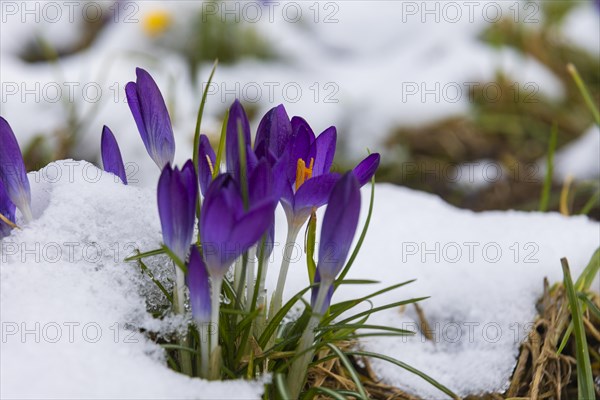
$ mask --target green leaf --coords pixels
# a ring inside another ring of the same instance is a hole
[[[562,258],[561,261],[564,277],[564,283],[566,290],[573,323],[573,328],[575,337],[576,351],[576,362],[579,399],[583,400],[595,398],[594,384],[588,348],[580,302],[577,297],[571,277],[569,266],[566,258]]]
[[[591,258],[586,267],[582,272],[575,284],[575,290],[580,291],[588,290],[592,283],[594,279],[600,270],[600,246],[594,253]]]
[[[539,211],[543,212],[547,211],[548,207],[552,184],[554,165],[554,155],[556,150],[558,134],[558,127],[555,121],[552,127],[548,148],[547,159],[547,170],[541,196],[540,202]]]
[[[163,248],[162,248],[150,251],[141,253],[138,249],[134,250],[138,253],[137,254],[124,259],[125,262],[135,261],[141,259],[153,256],[165,254],[166,252]]]
[[[588,200],[581,209],[578,214],[583,215],[588,215],[595,205],[597,205],[600,201],[600,191],[596,191]]]
[[[172,295],[168,292],[161,282],[156,279],[151,271],[141,259],[138,262],[142,271],[148,275],[152,281],[166,297],[169,301],[171,303],[173,303],[173,299]]]
[[[314,278],[316,271],[316,265],[314,259],[316,237],[317,221],[316,212],[313,211],[308,222],[305,247],[309,279],[311,284],[314,283]]]
[[[358,299],[345,301],[332,305],[329,310],[330,315],[324,318],[322,324],[326,325],[327,324],[332,321],[338,316],[359,304],[372,298],[390,291],[403,286],[411,283],[416,280],[410,280],[405,282],[404,282],[393,285],[380,290]]]
[[[600,127],[600,113],[593,100],[586,86],[580,76],[576,68],[573,64],[569,63],[567,66],[567,70],[572,77],[578,88],[588,108],[592,114],[597,125]]]
[[[600,319],[600,310],[596,305],[596,304],[589,299],[585,294],[586,293],[578,292],[577,297],[583,301],[585,305],[589,308],[590,312],[596,316],[596,318]],[[583,311],[583,306],[582,308],[582,313]]]
[[[284,374],[278,373],[274,374],[274,379],[275,387],[281,399],[290,399],[291,397],[288,392],[285,380]]]
[[[592,283],[600,268],[600,248],[598,248],[592,256],[588,264],[575,283],[575,291],[583,291],[588,290]],[[557,355],[560,355],[568,342],[573,331],[573,322],[571,321],[565,332],[565,333],[557,351]],[[585,304],[582,309],[582,312],[585,311]]]
[[[183,350],[189,352],[193,354],[200,354],[195,349],[188,347],[180,345],[172,344],[160,344],[161,347],[170,350]]]
[[[355,384],[360,395],[360,398],[367,400],[369,398],[363,386],[357,373],[349,359],[346,356],[338,347],[332,344],[326,344],[338,357],[350,375],[351,379]]]
[[[405,335],[414,335],[415,332],[402,329],[396,328],[390,326],[386,326],[363,324],[333,324],[335,325],[330,325],[319,327],[314,330],[318,331],[323,332],[340,329],[373,329],[385,331],[393,332]]]
[[[265,329],[259,339],[259,344],[263,349],[268,342],[271,336],[275,333],[281,322],[285,316],[289,311],[294,304],[301,299],[304,294],[312,287],[312,285],[305,288],[298,293],[294,296],[278,311],[274,317],[269,320]]]
[[[187,275],[187,267],[182,259],[181,261],[177,255],[175,255],[166,245],[164,246],[163,247],[164,251],[166,252],[176,265],[178,267]]]
[[[200,129],[205,105],[209,88],[211,83],[218,64],[218,60],[215,60],[214,64],[208,79],[207,84],[203,92],[197,115],[197,119],[195,129],[194,139],[193,158],[193,163],[197,174],[198,173],[199,155]]]
[[[220,169],[224,152],[225,152],[226,137],[226,133],[229,117],[229,109],[227,109],[225,113],[221,131],[218,150],[216,155],[215,164],[213,171],[213,180],[218,176]]]
[[[374,313],[388,309],[418,302],[429,298],[429,296],[425,296],[427,297],[414,298],[389,304],[371,309],[360,313],[345,319],[338,323],[343,324],[364,316],[373,314]]]
[[[402,368],[420,377],[441,391],[454,399],[460,399],[460,397],[454,393],[448,388],[426,374],[415,368],[405,363],[388,356],[381,354],[363,351],[350,351],[345,353],[347,354],[380,359],[389,362]]]
[[[324,387],[312,387],[304,396],[304,398],[309,400],[314,398],[318,394],[323,394],[331,397],[337,400],[348,400],[348,391],[336,391],[332,389]],[[285,397],[286,400],[290,399],[289,397]],[[354,394],[359,395],[358,392]]]

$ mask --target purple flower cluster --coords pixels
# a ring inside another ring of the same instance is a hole
[[[236,100],[230,108],[225,139],[225,168],[222,172],[215,153],[206,135],[200,135],[197,166],[189,159],[181,169],[174,166],[175,144],[171,122],[163,97],[156,83],[147,71],[137,68],[137,80],[126,85],[128,104],[147,152],[161,170],[157,193],[158,206],[164,244],[178,266],[179,276],[186,269],[193,314],[198,321],[205,322],[211,308],[209,276],[213,291],[218,290],[227,271],[237,259],[264,238],[265,249],[268,254],[273,248],[275,208],[280,203],[285,211],[292,240],[313,211],[329,203],[323,222],[316,280],[330,286],[346,260],[356,229],[360,208],[360,187],[371,179],[379,164],[379,154],[371,154],[344,176],[331,170],[336,150],[337,131],[332,126],[317,136],[304,118],[294,117],[290,119],[283,105],[272,108],[260,121],[253,145],[248,117],[241,103]],[[26,221],[32,220],[30,189],[21,152],[13,132],[7,121],[0,117],[0,237],[8,234],[15,221],[15,207],[20,210]],[[118,144],[111,130],[105,126],[102,131],[101,150],[104,169],[114,174],[127,184],[127,177]],[[198,229],[200,246],[192,245],[196,222]]]

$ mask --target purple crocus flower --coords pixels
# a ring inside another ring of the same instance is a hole
[[[165,245],[178,257],[181,262],[185,262],[193,234],[195,217],[195,210],[198,193],[198,184],[193,162],[189,159],[181,170],[177,168],[171,169],[170,163],[166,165],[161,174],[158,185],[158,205],[163,237]]]
[[[175,144],[171,122],[163,97],[157,85],[149,73],[143,69],[137,67],[136,72],[137,78],[136,82],[129,82],[126,86],[126,95],[129,106],[147,151],[158,167],[162,170],[167,163],[173,163],[175,151]]]
[[[15,206],[8,196],[1,179],[0,181],[0,213],[3,217],[7,219],[13,224],[15,220],[15,212],[16,208]],[[12,227],[0,218],[0,239],[4,237],[9,235]]]
[[[328,201],[328,205],[324,215],[319,246],[319,258],[314,282],[320,283],[318,290],[313,290],[312,306],[314,311],[321,314],[328,308],[332,293],[332,285],[336,277],[341,271],[347,259],[358,224],[361,202],[359,182],[352,172],[348,172],[335,184]],[[319,310],[314,310],[318,305],[317,293],[323,290],[323,301]]]
[[[210,184],[203,203],[200,221],[200,229],[202,241],[202,248],[208,271],[213,279],[222,279],[231,264],[243,253],[260,240],[261,236],[273,222],[275,203],[269,198],[254,204],[246,212],[238,184],[231,175],[227,173],[219,176]]]
[[[7,194],[11,201],[22,213],[26,221],[31,221],[33,218],[31,208],[31,192],[26,170],[21,152],[15,136],[9,124],[4,118],[0,117],[0,179],[3,183]]]
[[[257,131],[254,147],[255,153],[258,158],[277,159],[281,157],[285,152],[292,133],[292,126],[288,115],[283,105],[278,105],[267,112],[260,122]]]
[[[241,127],[242,136],[246,150],[246,170],[250,171],[257,161],[251,146],[251,139],[249,122],[245,110],[237,98],[229,109],[229,117],[226,130],[226,160],[227,172],[233,175],[234,178],[239,181],[241,177],[241,165],[239,132]]]
[[[357,179],[361,187],[368,183],[371,179],[375,173],[379,165],[380,161],[380,155],[377,153],[373,153],[368,156],[364,159],[353,169],[353,173]]]
[[[118,176],[125,185],[127,185],[127,179],[124,165],[118,144],[111,130],[106,126],[103,127],[101,142],[101,153],[104,170]]]
[[[212,182],[213,170],[219,166],[215,166],[216,160],[216,156],[208,138],[206,135],[200,135],[199,147],[198,174],[201,191],[202,195],[205,195],[209,185]]]
[[[208,273],[204,262],[196,246],[192,246],[189,259],[187,280],[188,282],[190,302],[193,318],[198,324],[209,323],[211,316],[211,304],[209,280]]]
[[[292,128],[292,135],[287,146],[290,157],[286,170],[288,182],[283,192],[281,202],[287,217],[290,229],[299,229],[310,215],[313,210],[325,204],[333,187],[339,178],[338,174],[329,172],[334,158],[337,136],[335,127],[328,128],[316,138],[312,130],[306,121],[299,117],[294,117],[291,122]]]

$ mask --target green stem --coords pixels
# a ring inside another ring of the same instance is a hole
[[[174,263],[176,277],[173,298],[173,302],[174,312],[181,315],[185,314],[185,273]],[[192,366],[192,361],[191,354],[186,351],[181,351],[179,352],[181,363],[181,369],[183,373],[191,377],[193,373]],[[184,347],[190,347],[187,332],[184,335],[178,339],[179,344]]]
[[[212,283],[211,298],[211,322],[209,332],[210,330],[210,354],[213,354],[218,345],[219,327],[219,318],[220,302],[221,290],[223,281],[223,277],[218,277],[213,279]]]
[[[288,390],[292,398],[298,398],[306,377],[306,373],[314,352],[312,351],[306,351],[313,345],[315,338],[315,329],[318,325],[322,317],[322,314],[313,312],[311,317],[298,345],[297,354],[301,354],[297,360],[293,362],[288,375]],[[322,307],[326,297],[329,288],[333,282],[322,281],[319,286],[317,297],[315,304],[315,309],[319,311]]]
[[[291,258],[297,236],[301,226],[293,225],[288,227],[288,230],[285,247],[276,289],[271,300],[271,304],[269,312],[269,319],[273,318],[281,308],[282,302],[283,292]]]
[[[199,324],[199,332],[200,348],[201,352],[200,357],[199,372],[201,377],[208,380],[209,374],[210,345],[209,335],[210,331],[210,322],[208,323],[204,322],[204,323]]]
[[[255,283],[255,278],[254,271],[255,273],[254,265],[256,258],[257,248],[258,247],[254,246],[248,250],[248,262],[246,272],[246,311],[251,311],[252,304],[252,300],[254,295]]]

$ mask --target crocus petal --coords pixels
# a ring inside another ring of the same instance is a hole
[[[241,129],[242,135],[245,145],[249,147],[251,143],[249,122],[245,110],[237,98],[230,108],[226,134],[226,159],[227,171],[232,174],[237,179],[239,179],[240,173],[240,160],[238,126],[241,125]]]
[[[208,270],[212,278],[222,277],[225,273],[230,265],[223,265],[221,255],[224,250],[223,244],[227,242],[231,234],[235,220],[235,216],[232,207],[237,207],[244,208],[240,198],[239,203],[233,198],[236,194],[232,193],[236,190],[233,180],[230,174],[222,174],[215,179],[210,185],[207,191],[202,207],[199,230],[201,234],[203,252]]]
[[[101,139],[101,153],[104,170],[118,176],[124,184],[127,184],[127,179],[124,165],[118,144],[111,130],[106,125],[103,128]]]
[[[299,188],[294,197],[294,212],[296,216],[302,215],[304,217],[308,217],[313,208],[318,208],[326,204],[330,195],[331,191],[336,183],[339,179],[339,175],[334,173],[330,173],[312,178],[308,180]]]
[[[255,148],[256,155],[260,158],[265,157],[267,152],[270,152],[279,158],[284,152],[290,139],[292,132],[292,128],[290,119],[283,105],[278,105],[267,112],[262,119],[259,124],[256,135]]]
[[[136,82],[129,82],[126,86],[126,94],[129,106],[147,151],[151,157],[161,170],[168,163],[173,163],[175,151],[175,144],[170,117],[162,95],[157,85],[149,73],[141,68],[137,68],[136,71],[137,78]]]
[[[230,240],[230,245],[237,253],[231,261],[232,262],[244,252],[259,241],[263,235],[274,222],[274,212],[276,204],[267,201],[251,210],[247,213],[239,220],[235,224],[233,228]],[[230,253],[231,257],[235,253]]]
[[[218,167],[214,164],[216,163],[216,156],[207,136],[205,135],[200,135],[198,167],[198,173],[201,191],[204,196],[212,179],[213,169]]]
[[[192,160],[188,160],[184,165],[181,171],[181,175],[184,185],[187,190],[188,199],[188,203],[193,204],[194,207],[185,208],[189,215],[193,220],[195,217],[195,207],[197,199],[198,193],[198,182],[193,162]]]
[[[312,175],[315,176],[321,175],[329,172],[334,159],[336,147],[336,141],[337,137],[336,128],[332,126],[320,134],[315,140],[312,146],[315,149],[311,151],[315,154],[313,170]]]
[[[15,211],[16,207],[10,199],[1,180],[0,181],[0,214],[1,214],[10,221],[14,223],[15,221]],[[12,227],[10,226],[0,219],[0,239],[10,234]]]
[[[332,282],[343,267],[349,252],[351,244],[357,228],[360,210],[360,187],[353,173],[348,172],[340,179],[331,192],[323,219],[319,248],[319,256],[317,268],[323,282]]]
[[[26,221],[32,220],[31,203],[31,192],[26,170],[21,152],[15,136],[9,124],[4,118],[0,117],[0,179],[3,183],[7,194],[10,199],[22,213]]]
[[[256,166],[251,173],[248,180],[249,196],[249,206],[251,207],[267,198],[271,198],[276,203],[279,199],[273,197],[273,180],[271,170],[267,160],[263,159]]]
[[[176,167],[173,171],[169,164],[164,168],[159,180],[158,189],[158,205],[164,243],[181,261],[185,261],[192,238],[195,218],[195,213],[197,190],[197,180],[192,162],[188,161],[181,172]]]
[[[371,180],[377,169],[379,165],[380,161],[380,157],[379,153],[373,153],[360,162],[352,171],[356,177],[361,187]]]
[[[196,246],[192,246],[189,259],[187,280],[188,280],[190,303],[193,319],[200,324],[210,322],[211,314],[211,304],[209,280],[206,266]]]
[[[310,164],[311,146],[315,139],[313,131],[305,120],[299,117],[293,117],[291,122],[292,126],[292,136],[288,145],[288,151],[290,155],[289,162],[287,170],[288,180],[293,183],[295,181],[296,175],[297,163],[299,159],[303,159],[306,163]]]

